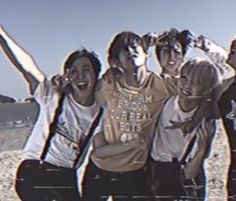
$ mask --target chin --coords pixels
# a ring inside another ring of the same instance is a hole
[[[175,69],[172,68],[174,67],[169,67],[171,68],[164,68],[165,71],[168,75],[173,76],[177,76],[179,73],[179,71]]]
[[[177,76],[179,74],[178,71],[168,71],[169,73],[168,74],[172,76]]]

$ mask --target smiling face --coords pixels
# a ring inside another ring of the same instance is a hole
[[[182,68],[180,73],[180,77],[178,80],[178,94],[183,98],[194,100],[194,99],[211,98],[209,97],[211,94],[212,90],[216,87],[219,82],[218,75],[217,71],[213,64],[212,64],[207,61],[202,61],[194,60],[186,63]]]
[[[83,56],[78,58],[72,63],[71,69],[70,67],[69,72],[69,78],[71,81],[72,94],[76,97],[78,96],[79,97],[79,101],[84,102],[84,101],[93,97],[95,87],[97,79],[95,71],[93,66],[91,62],[87,57]]]
[[[163,69],[163,72],[169,75],[174,76],[175,76],[179,75],[179,71],[183,61],[184,56],[183,56],[182,52],[182,48],[180,43],[179,43],[175,40],[176,41],[172,41],[165,46],[162,47],[160,53],[160,64]]]
[[[226,62],[236,70],[236,39],[232,41],[230,48],[230,52],[226,61]]]
[[[185,98],[189,98],[194,99],[202,98],[206,88],[203,83],[200,82],[199,79],[195,79],[194,76],[188,75],[185,73],[181,73],[181,75],[179,79],[178,80],[178,94],[183,97]]]

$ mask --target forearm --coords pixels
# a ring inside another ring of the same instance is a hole
[[[184,169],[185,178],[187,179],[191,179],[196,177],[199,173],[201,168],[201,166],[203,163],[203,161],[205,153],[203,150],[200,150],[196,155],[191,161],[187,163]]]
[[[117,143],[115,144],[108,144],[101,147],[98,147],[93,150],[93,154],[94,154],[99,158],[104,158],[111,157],[121,154],[130,150],[134,148],[128,144],[130,143],[124,144],[126,143]]]
[[[204,39],[207,40],[203,43],[206,43],[200,47],[205,53],[208,58],[214,63],[216,67],[219,71],[221,73],[222,77],[223,80],[228,79],[234,76],[235,76],[235,71],[231,66],[226,63],[226,60],[228,56],[228,52],[222,47],[214,42],[214,41],[208,39]]]
[[[3,50],[7,57],[13,64],[17,69],[23,73],[25,71],[31,74],[35,79],[39,81],[39,82],[44,80],[44,76],[43,74],[38,68],[30,54],[28,53],[15,42],[1,27],[0,32],[0,43]]]

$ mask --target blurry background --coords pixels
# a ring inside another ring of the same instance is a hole
[[[230,0],[225,1],[215,0],[199,0],[197,1],[183,0],[107,0],[7,0],[0,0],[0,22],[14,39],[33,56],[38,65],[45,74],[49,76],[54,74],[60,72],[60,67],[68,53],[82,47],[85,47],[96,52],[101,60],[103,65],[103,71],[107,65],[106,59],[107,53],[107,48],[112,38],[116,33],[126,30],[134,31],[141,35],[151,31],[162,32],[173,27],[180,29],[190,29],[197,35],[202,34],[214,40],[219,44],[228,49],[230,42],[236,35],[236,0]],[[13,104],[9,103],[0,106],[0,197],[0,201],[19,201],[16,194],[13,189],[16,169],[22,157],[22,148],[31,131],[33,125],[37,114],[37,107],[35,103],[19,103]],[[228,142],[223,128],[221,123],[218,123],[219,128],[213,142],[213,146],[210,156],[205,162],[205,169],[207,176],[207,201],[220,201],[227,200],[226,195],[225,186],[226,174],[229,162]],[[21,77],[9,63],[4,56],[0,52],[0,95],[10,96],[18,100],[27,98],[29,96],[27,92],[27,85]],[[157,71],[157,65],[150,52],[149,67],[152,71]],[[193,54],[188,55],[190,58]]]
[[[68,53],[78,48],[85,47],[96,52],[102,61],[104,68],[107,66],[106,59],[106,55],[107,48],[112,37],[118,32],[125,30],[130,30],[142,34],[151,31],[161,32],[174,27],[180,29],[190,29],[197,35],[202,34],[216,41],[220,44],[227,48],[236,33],[236,0],[221,1],[211,0],[200,0],[196,1],[184,0],[128,0],[124,1],[110,0],[40,0],[36,1],[28,0],[0,0],[0,22],[15,40],[30,53],[31,53],[42,70],[46,75],[50,76],[55,73],[59,72],[61,64]],[[27,86],[21,78],[9,64],[2,54],[0,54],[0,94],[11,96],[18,99],[28,96],[27,90]],[[150,69],[156,71],[155,62],[150,55],[151,58],[149,62]]]

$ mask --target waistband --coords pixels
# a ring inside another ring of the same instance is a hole
[[[23,161],[22,160],[21,166],[38,166],[43,168],[54,169],[62,170],[67,171],[76,171],[76,169],[72,168],[63,167],[52,164],[48,162],[35,159],[27,159]]]

